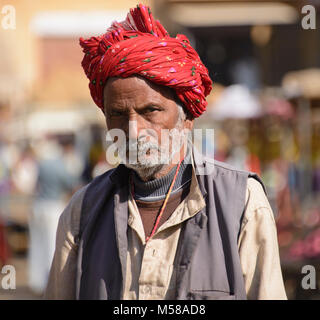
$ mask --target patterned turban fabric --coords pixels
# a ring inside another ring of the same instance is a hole
[[[87,39],[80,38],[80,44],[83,49],[84,55],[82,66],[90,82],[89,87],[92,98],[99,108],[104,110],[103,101],[103,90],[108,77],[121,77],[125,78],[134,75],[139,75],[159,85],[169,87],[175,90],[177,96],[191,113],[194,118],[199,117],[206,109],[207,103],[205,99],[212,89],[212,82],[209,76],[208,71],[201,61],[197,53],[191,46],[186,36],[179,34],[174,38],[170,36],[160,22],[154,19],[149,7],[140,4],[129,12],[125,21],[121,22],[113,22],[105,34]]]

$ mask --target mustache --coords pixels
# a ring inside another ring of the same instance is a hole
[[[129,140],[126,144],[126,148],[122,148],[126,150],[121,157],[123,160],[126,159],[126,161],[134,161],[135,165],[137,165],[135,162],[138,161],[138,166],[145,166],[146,168],[152,166],[157,163],[158,159],[158,155],[161,154],[161,149],[156,142],[148,141],[146,143],[146,139],[141,139],[137,140]],[[157,161],[154,163],[152,162]],[[133,163],[130,164],[133,165]]]
[[[130,149],[131,152],[136,152],[134,151],[141,152],[149,150],[147,149],[156,150],[160,150],[160,147],[157,141],[156,140],[148,139],[144,137],[143,137],[136,140],[132,139],[127,139],[126,144],[126,150],[128,153]]]

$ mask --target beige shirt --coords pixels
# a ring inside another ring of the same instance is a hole
[[[189,195],[183,200],[171,215],[159,228],[146,244],[144,229],[137,205],[130,195],[128,203],[129,212],[128,225],[128,244],[126,281],[123,299],[127,300],[137,299],[144,300],[151,299],[155,300],[170,299],[174,299],[175,283],[176,276],[173,264],[182,224],[186,220],[196,214],[205,207],[205,202],[200,191],[194,171],[193,172]]]
[[[146,244],[143,226],[138,210],[134,201],[129,199],[128,237],[127,270],[124,294],[123,299],[172,299],[175,286],[175,271],[172,267],[182,222],[199,212],[205,204],[194,173],[193,174],[190,193]],[[287,299],[284,287],[280,263],[275,220],[271,208],[260,183],[253,178],[249,178],[247,184],[246,205],[238,243],[239,252],[247,296],[248,299]],[[45,295],[45,299],[75,299],[75,286],[77,247],[74,240],[79,230],[80,212],[79,208],[85,189],[81,189],[73,198],[61,216],[57,232],[56,249],[51,269],[48,285]]]

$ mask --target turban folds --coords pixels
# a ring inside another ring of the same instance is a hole
[[[152,13],[148,7],[140,4],[129,12],[125,21],[119,23],[114,21],[105,34],[87,39],[80,38],[80,44],[83,49],[84,55],[81,65],[90,81],[89,86],[91,95],[97,106],[104,110],[103,101],[103,90],[108,77],[128,77],[134,75],[139,75],[157,84],[169,87],[175,90],[178,97],[194,117],[198,117],[205,111],[207,103],[205,99],[212,89],[212,82],[208,74],[208,70],[201,61],[197,53],[191,46],[186,36],[178,34],[175,38],[171,38],[159,21],[153,19]]]

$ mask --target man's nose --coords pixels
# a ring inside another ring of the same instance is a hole
[[[130,140],[138,140],[139,134],[139,132],[143,129],[145,129],[145,125],[143,117],[135,114],[129,117],[128,131],[128,135],[127,135]]]
[[[129,120],[128,131],[127,136],[129,139],[130,140],[137,140],[138,138],[138,130],[137,121],[135,120]]]

